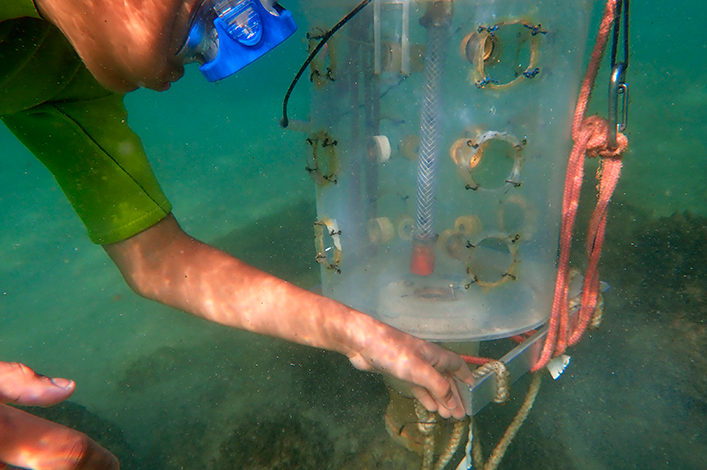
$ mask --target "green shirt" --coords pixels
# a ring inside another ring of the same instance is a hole
[[[140,139],[127,125],[127,113],[123,104],[124,95],[105,89],[94,79],[63,34],[47,21],[42,20],[31,0],[0,0],[0,119],[51,172],[87,228],[90,239],[95,243],[104,244],[121,241],[154,225],[171,211],[171,206],[159,186],[147,160]]]

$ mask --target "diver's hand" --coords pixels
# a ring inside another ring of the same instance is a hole
[[[171,82],[178,80],[183,74],[182,62],[176,55],[186,35],[192,11],[200,0],[34,0],[41,15],[60,29],[72,44],[90,71],[101,84],[116,91],[127,92],[139,87],[146,87],[160,91],[168,89]]]
[[[443,418],[453,417],[459,420],[466,415],[454,377],[472,386],[473,379],[470,369],[461,357],[436,345],[404,333],[381,323],[375,331],[369,330],[362,349],[347,356],[357,369],[385,373],[405,382],[415,397],[431,412],[437,411]]]
[[[115,457],[84,434],[27,413],[3,403],[20,405],[49,406],[56,404],[66,399],[73,393],[76,385],[73,381],[61,378],[50,378],[38,374],[24,364],[0,362],[0,469],[8,464],[18,467],[39,470],[118,470],[120,465]]]

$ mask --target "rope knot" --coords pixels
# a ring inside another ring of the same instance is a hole
[[[622,154],[628,146],[628,140],[625,135],[617,132],[617,148],[612,150],[608,148],[609,128],[609,124],[607,120],[596,115],[592,115],[584,119],[575,140],[587,138],[586,151],[587,157],[592,158],[599,156],[606,158],[621,158]]]

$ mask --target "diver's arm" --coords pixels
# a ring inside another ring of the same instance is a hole
[[[169,84],[183,76],[183,65],[176,55],[185,37],[192,12],[200,0],[35,0],[39,13],[61,30],[76,50],[88,68],[100,83],[111,89],[122,92],[130,91],[140,86],[160,90],[169,89]]]
[[[302,289],[252,267],[234,257],[192,238],[182,231],[175,219],[171,215],[154,226],[124,241],[104,246],[130,286],[140,295],[218,323],[303,344],[344,353],[358,369],[383,372],[410,383],[413,392],[429,410],[438,410],[442,416],[462,417],[465,413],[456,394],[453,377],[468,382],[472,381],[470,371],[460,357],[437,346],[401,332],[345,305]]]

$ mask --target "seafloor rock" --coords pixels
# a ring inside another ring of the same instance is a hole
[[[274,470],[320,470],[329,467],[333,451],[333,444],[319,423],[299,415],[286,413],[265,415],[258,413],[244,417],[241,423],[221,445],[219,453],[212,468],[216,470],[226,469],[257,470],[265,469]]]

